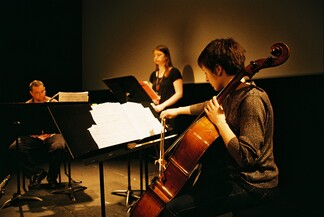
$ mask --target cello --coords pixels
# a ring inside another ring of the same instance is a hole
[[[157,217],[162,211],[167,203],[173,199],[181,190],[192,176],[201,158],[214,141],[220,136],[217,129],[209,120],[203,111],[197,118],[178,138],[168,149],[173,149],[173,153],[169,156],[167,164],[161,166],[164,171],[160,173],[160,177],[155,180],[135,204],[131,207],[130,214],[131,217]],[[241,79],[247,76],[251,79],[258,71],[264,68],[274,67],[283,64],[288,58],[290,54],[290,51],[287,45],[283,43],[275,43],[270,47],[270,52],[274,57],[270,56],[266,58],[253,61],[241,72],[235,75],[228,85],[219,92],[216,97],[219,104],[221,104],[227,95],[237,88],[241,81]],[[160,163],[165,163],[164,159],[160,159]]]

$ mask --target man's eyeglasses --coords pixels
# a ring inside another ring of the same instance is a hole
[[[47,91],[45,90],[44,90],[40,92],[35,92],[34,90],[33,94],[37,95],[41,95],[45,93]]]

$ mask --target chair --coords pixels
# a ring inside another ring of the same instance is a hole
[[[277,215],[276,215],[272,205],[268,204],[263,204],[265,205],[259,205],[252,207],[244,209],[238,210],[232,212],[233,216],[234,217],[270,217],[279,216]]]
[[[16,192],[10,200],[5,201],[1,207],[1,209],[3,209],[14,204],[15,203],[19,201],[29,200],[34,201],[43,201],[43,199],[39,197],[34,196],[30,196],[22,194],[21,190],[20,179],[21,172],[19,168],[20,167],[17,167],[16,172],[17,179],[16,181],[17,186],[17,190]],[[19,147],[19,138],[18,133],[20,130],[21,126],[19,121],[17,121],[13,123],[16,133],[16,147],[18,153]],[[24,187],[23,188],[25,192],[27,192],[25,186],[25,181],[23,178],[23,183]]]
[[[260,204],[247,208],[233,211],[233,213],[232,211],[233,217],[277,217],[283,216],[282,214],[283,210],[280,209],[280,198],[278,194],[274,200],[266,203]]]
[[[64,159],[62,163],[63,163],[64,173],[68,178],[68,185],[66,188],[62,189],[63,188],[53,190],[49,193],[54,194],[68,194],[72,201],[76,201],[76,197],[75,197],[74,193],[78,191],[84,190],[87,188],[84,186],[72,186],[72,183],[79,184],[83,182],[79,180],[75,181],[71,176],[71,161],[70,156],[67,150],[65,148],[64,155]],[[22,182],[24,191],[26,192],[28,191],[26,187],[26,177],[24,174]],[[59,184],[62,185],[62,175],[60,170],[58,180],[59,178]]]

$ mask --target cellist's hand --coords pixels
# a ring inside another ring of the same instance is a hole
[[[172,109],[167,109],[161,112],[160,117],[162,119],[170,119],[174,118],[178,115],[177,108],[170,108]]]
[[[206,102],[204,110],[210,121],[217,126],[218,126],[222,123],[226,123],[226,120],[224,112],[222,108],[219,104],[215,95],[212,99]]]

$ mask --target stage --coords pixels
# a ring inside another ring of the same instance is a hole
[[[44,178],[41,188],[28,191],[25,195],[40,197],[44,201],[20,201],[6,208],[0,210],[0,216],[23,217],[34,216],[62,216],[67,217],[84,216],[101,216],[100,186],[99,181],[99,168],[98,164],[85,165],[81,160],[75,160],[71,162],[72,177],[75,181],[79,180],[83,182],[79,184],[72,184],[72,187],[84,186],[86,189],[81,191],[75,192],[76,201],[72,201],[68,194],[51,194],[51,190],[46,188],[47,181]],[[103,162],[104,166],[105,202],[106,216],[115,216],[121,217],[130,215],[126,213],[127,207],[125,203],[125,197],[111,194],[114,190],[126,190],[128,181],[127,172],[127,160],[126,155],[118,158],[113,159]],[[131,186],[134,193],[138,195],[140,187],[139,161],[136,152],[131,157]],[[0,202],[1,206],[16,193],[16,176],[14,172],[8,184],[5,188],[5,194],[1,197]],[[149,161],[149,178],[157,175],[156,165]],[[64,173],[63,165],[61,171],[62,183],[68,186],[68,178]],[[24,193],[23,188],[21,193]]]

